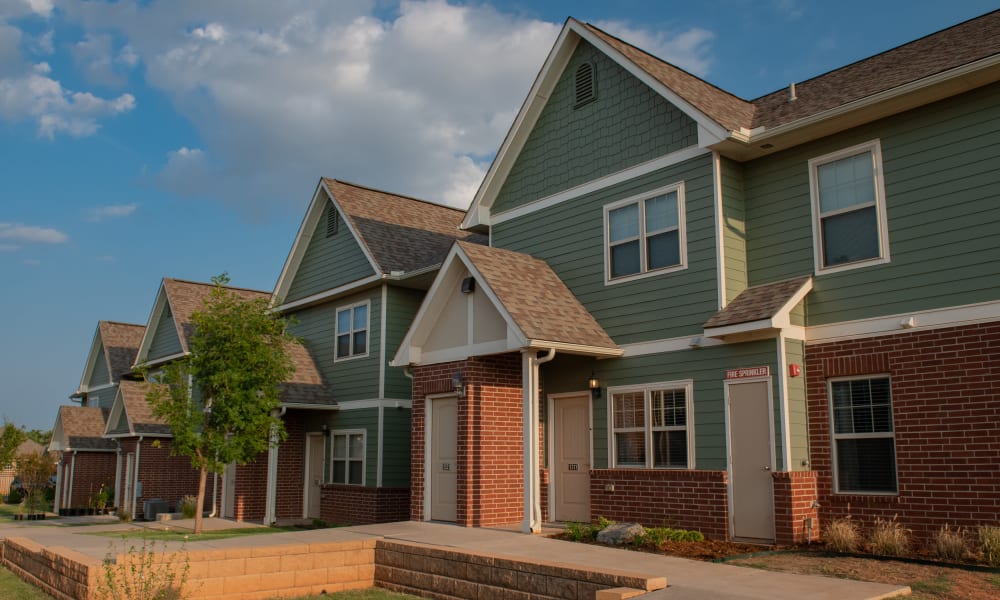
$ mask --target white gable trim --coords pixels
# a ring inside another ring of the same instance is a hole
[[[380,274],[381,270],[375,261],[368,247],[358,233],[350,219],[348,219],[333,194],[329,189],[324,180],[320,179],[309,206],[304,216],[278,279],[272,295],[272,306],[278,301],[283,302],[289,291],[294,277],[298,270],[318,225],[324,208],[327,201],[331,202],[339,214],[342,224],[346,225],[348,229],[355,238],[375,274]],[[282,310],[298,303],[289,303],[281,306]]]
[[[157,325],[164,309],[167,305],[165,286],[162,279],[153,306],[144,331],[144,334],[137,353],[133,368],[143,365],[146,361],[154,334]]]
[[[52,451],[58,452],[68,449],[68,437],[65,435],[62,420],[62,411],[60,406],[60,409],[57,413],[56,421],[53,427],[49,445],[48,444],[47,451],[53,452]]]
[[[699,146],[708,146],[729,138],[730,132],[637,66],[577,21],[569,19],[558,37],[502,145],[490,167],[462,223],[462,228],[466,229],[482,225],[491,225],[490,209],[532,131],[552,92],[582,38],[620,66],[674,105],[697,123]]]
[[[131,437],[135,435],[131,419],[128,418],[127,411],[124,404],[123,393],[119,387],[105,426],[104,437]],[[114,426],[120,419],[122,414],[124,414],[129,428],[128,434],[123,433],[113,434],[111,432]]]
[[[77,391],[78,393],[90,391],[92,388],[88,387],[88,382],[96,365],[98,352],[104,353],[104,347],[102,337],[100,333],[100,325],[98,324],[93,337],[91,347]],[[110,364],[105,353],[105,359],[108,364],[109,380],[108,385],[113,383]]]

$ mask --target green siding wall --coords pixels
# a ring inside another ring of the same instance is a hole
[[[369,487],[375,487],[377,483],[378,431],[378,408],[339,411],[331,414],[327,421],[330,430],[340,430],[361,429],[366,431],[365,440],[366,444],[365,453],[365,477],[364,486]],[[326,460],[328,460],[330,450],[327,444],[326,453]]]
[[[411,411],[406,408],[385,408],[383,418],[383,487],[408,487],[410,483],[410,451]]]
[[[493,213],[500,212],[695,144],[697,140],[697,128],[694,121],[588,43],[581,42],[548,100],[494,203]],[[574,110],[574,83],[576,67],[583,62],[594,63],[597,88],[597,100]]]
[[[805,342],[801,340],[785,339],[786,364],[798,364],[803,370],[800,376],[787,378],[791,456],[791,464],[786,468],[790,470],[809,470],[809,465],[802,462],[809,460],[807,409],[804,366],[805,362]]]
[[[593,468],[608,468],[608,447],[607,387],[693,379],[696,468],[718,470],[727,468],[724,382],[726,369],[767,365],[776,374],[777,349],[774,340],[759,341],[636,357],[595,361],[577,357],[557,356],[556,360],[541,367],[545,394],[581,391],[585,389],[587,377],[592,370],[597,374],[603,387],[602,399],[593,402]],[[774,418],[776,438],[776,456],[781,456],[780,411],[777,377],[773,377]]]
[[[103,345],[101,345],[99,339],[98,351],[94,366],[90,377],[87,382],[87,386],[94,387],[111,383],[110,373],[103,349]]]
[[[818,276],[807,299],[808,325],[814,325],[1000,299],[995,279],[1000,265],[1000,205],[996,202],[1000,183],[1000,143],[1000,84],[996,84],[867,125],[745,165],[749,274],[751,285],[812,273],[814,265],[807,159],[877,138],[881,139],[890,243],[891,263]]]
[[[295,336],[301,337],[312,353],[319,369],[332,387],[334,400],[341,404],[355,400],[374,399],[378,397],[380,330],[380,304],[381,292],[378,287],[354,295],[297,311],[292,314],[297,321],[290,329]],[[369,320],[369,353],[367,357],[349,359],[335,362],[336,309],[370,299]]]
[[[425,295],[425,291],[396,287],[389,287],[387,296],[386,335],[386,362],[391,361],[403,338],[406,334]],[[412,389],[411,380],[404,375],[402,368],[386,366],[385,397],[389,398],[404,399],[410,399]]]
[[[336,234],[330,238],[326,237],[327,218],[330,210],[335,210],[332,202],[328,201],[296,272],[292,276],[292,280],[287,297],[283,301],[294,301],[374,274],[372,267],[362,250],[357,240],[342,221]]]
[[[717,309],[717,293],[713,178],[711,154],[707,154],[492,227],[492,245],[531,254],[546,261],[618,344],[698,334],[703,330],[702,325]],[[657,275],[634,281],[609,285],[604,284],[604,259],[603,208],[606,204],[680,181],[685,183],[687,234],[688,269]]]
[[[745,213],[744,206],[745,198],[743,184],[743,169],[742,165],[729,159],[721,158],[720,163],[723,212],[723,244],[725,264],[726,302],[732,302],[747,286],[747,262]]]
[[[106,408],[110,409],[113,405],[118,386],[116,385],[111,387],[106,388],[93,392],[88,392],[87,397],[87,406],[94,407]]]
[[[173,319],[171,311],[167,308],[162,312],[154,330],[154,337],[152,338],[147,356],[147,360],[151,361],[161,358],[178,354],[182,352],[182,348],[175,323]]]

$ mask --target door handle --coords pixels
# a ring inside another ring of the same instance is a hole
[[[771,469],[771,467],[769,466],[765,466],[761,467],[761,470],[766,471],[770,471]]]

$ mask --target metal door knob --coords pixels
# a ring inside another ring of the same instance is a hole
[[[769,466],[764,466],[760,468],[762,469],[760,470],[766,471],[770,471],[771,467]]]

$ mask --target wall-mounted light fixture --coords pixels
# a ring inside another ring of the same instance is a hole
[[[464,398],[465,394],[464,383],[463,375],[461,370],[457,370],[454,374],[452,378],[452,383],[454,391],[459,395],[457,396]]]
[[[601,391],[600,382],[593,370],[588,380],[588,388],[591,391],[592,399],[597,399],[601,398]]]
[[[330,437],[330,432],[328,424],[325,423],[321,425],[322,435],[326,438]]]
[[[472,293],[475,289],[475,279],[472,277],[467,277],[462,280],[461,287],[461,292],[465,294]]]

